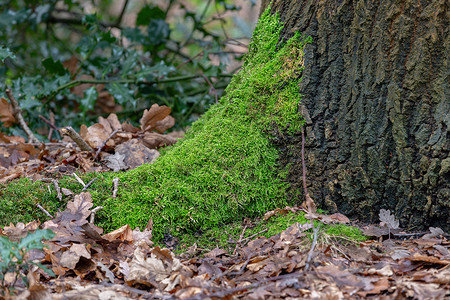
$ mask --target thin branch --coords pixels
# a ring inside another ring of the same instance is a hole
[[[57,127],[50,121],[43,116],[42,115],[38,115],[38,117],[53,129],[57,131],[59,131],[59,128]]]
[[[96,160],[101,151],[105,146],[108,141],[120,130],[118,129],[117,129],[113,131],[103,142],[97,150],[97,151],[94,157],[94,160]]]
[[[48,146],[65,146],[69,143],[63,142],[59,142],[55,143],[29,143],[29,145],[35,146],[39,146],[43,145]],[[15,147],[21,144],[22,143],[12,143],[6,144],[2,143],[1,142],[0,147]]]
[[[95,215],[97,211],[103,209],[103,207],[101,206],[99,206],[95,208],[91,211],[90,219],[90,223],[94,223],[94,221]]]
[[[80,184],[84,187],[86,186],[86,185],[80,177],[75,173],[72,174]]]
[[[65,89],[72,88],[79,85],[84,84],[109,84],[113,83],[132,84],[139,84],[150,85],[164,83],[168,83],[189,80],[201,77],[203,76],[199,74],[194,75],[189,75],[163,79],[151,81],[144,81],[129,79],[121,79],[117,80],[109,79],[98,80],[94,79],[77,79],[64,84],[56,88],[47,98],[50,99],[52,98],[61,91]],[[216,77],[232,77],[232,74],[221,74]]]
[[[44,214],[46,214],[49,218],[53,219],[53,216],[44,208],[38,203],[36,205],[40,210],[44,212]]]
[[[125,12],[128,4],[129,2],[129,0],[125,0],[125,1],[120,14],[118,18],[115,23],[115,26],[120,26],[121,23]]]
[[[94,178],[90,181],[83,187],[82,192],[86,191],[93,183],[96,179],[97,180],[96,176],[95,178]]]
[[[210,5],[212,0],[208,0],[208,1],[205,6],[205,7],[197,21],[195,18],[192,30],[189,35],[187,39],[185,41],[180,47],[180,48],[184,48],[189,42],[197,29],[197,23],[200,23],[206,14],[208,9]]]
[[[308,271],[310,267],[310,265],[316,244],[317,243],[318,235],[320,227],[320,223],[318,226],[313,228],[314,236],[312,245],[307,258],[305,265],[305,271]]]
[[[55,16],[51,15],[47,20],[47,23],[54,23],[69,25],[83,25],[83,21],[81,17],[65,18]],[[114,23],[99,22],[98,24],[104,29],[106,29],[110,27],[121,29],[121,28],[118,24]]]
[[[10,100],[13,108],[13,114],[16,119],[17,119],[20,125],[27,135],[28,137],[28,143],[40,143],[40,142],[34,135],[26,123],[22,115],[22,112],[19,105],[12,92],[10,89],[5,89],[6,94]]]
[[[61,131],[63,134],[68,136],[79,146],[82,151],[84,151],[95,152],[71,126],[68,126],[63,128],[62,127]]]
[[[117,198],[118,187],[119,179],[120,178],[116,177],[113,180],[113,193],[112,198],[115,199]]]
[[[202,73],[202,77],[203,77],[210,87],[209,93],[214,95],[215,97],[215,103],[218,103],[218,96],[217,91],[209,79],[203,74]]]
[[[60,200],[58,201],[62,201],[62,197],[61,190],[59,186],[58,181],[55,179],[51,179],[51,182],[54,184],[56,192],[57,192],[57,198]]]

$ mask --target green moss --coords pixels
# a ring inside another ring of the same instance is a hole
[[[281,27],[278,16],[271,15],[267,9],[259,21],[242,70],[234,76],[226,91],[226,95],[191,127],[184,140],[171,147],[152,165],[145,165],[120,175],[119,199],[109,199],[112,175],[103,175],[103,181],[98,180],[99,190],[93,195],[97,205],[102,205],[105,209],[98,215],[100,224],[109,231],[125,224],[142,227],[153,217],[155,239],[161,239],[165,231],[177,233],[212,227],[249,217],[259,216],[267,211],[287,204],[287,170],[281,170],[277,164],[279,153],[270,140],[270,132],[274,127],[291,135],[299,130],[303,123],[298,111],[300,96],[298,86],[303,65],[303,47],[311,39],[302,39],[298,33],[283,45],[278,43]]]

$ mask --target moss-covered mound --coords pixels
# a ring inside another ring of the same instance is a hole
[[[192,126],[185,139],[167,150],[154,164],[142,166],[136,169],[119,175],[121,184],[118,199],[111,199],[105,187],[110,185],[114,174],[104,174],[102,179],[98,181],[102,191],[94,195],[96,202],[104,206],[102,226],[112,229],[128,223],[132,226],[145,226],[149,218],[153,218],[156,239],[161,238],[165,231],[195,230],[239,219],[245,216],[249,217],[261,214],[273,208],[287,204],[287,192],[288,185],[285,180],[286,170],[277,169],[278,150],[271,144],[269,131],[274,127],[283,129],[290,133],[297,132],[302,124],[302,119],[298,112],[298,104],[300,100],[298,85],[303,64],[303,47],[307,40],[303,40],[298,34],[283,45],[278,44],[279,35],[281,28],[278,17],[266,11],[261,17],[255,30],[249,53],[241,70],[233,79],[226,91],[226,95]]]

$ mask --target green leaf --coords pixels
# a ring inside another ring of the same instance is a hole
[[[39,267],[40,268],[49,275],[54,277],[55,276],[56,276],[54,272],[47,266],[42,264],[43,263],[35,263],[33,262],[31,263]]]
[[[123,36],[124,36],[131,41],[140,44],[144,44],[146,39],[146,37],[141,31],[139,28],[124,28],[122,31]]]
[[[42,63],[45,69],[51,74],[56,74],[61,76],[65,74],[67,72],[60,60],[54,61],[53,58],[50,57],[43,60],[42,59]]]
[[[123,105],[129,103],[131,103],[135,108],[136,102],[136,101],[132,95],[132,91],[125,85],[124,84],[112,83],[107,86],[107,88],[110,93],[119,104]]]
[[[0,46],[0,59],[3,63],[6,58],[8,58],[15,59],[15,55],[12,53],[10,49],[6,47]]]
[[[84,97],[85,98],[81,99],[81,108],[83,112],[85,112],[93,110],[94,108],[95,103],[98,97],[98,93],[95,87],[93,86],[89,88],[84,92]]]
[[[146,42],[146,45],[151,45],[151,46],[160,44],[162,43],[169,37],[170,33],[170,28],[168,24],[163,20],[159,19],[160,20],[152,20],[147,28],[148,34]]]
[[[43,247],[42,241],[43,239],[47,240],[52,239],[55,235],[51,230],[47,229],[38,229],[32,233],[30,233],[20,241],[19,246],[18,244],[19,249],[23,249],[24,247],[26,251],[27,251],[31,249],[42,249]]]
[[[156,6],[150,5],[145,5],[138,14],[137,17],[136,22],[136,26],[144,25],[149,25],[152,20],[159,19],[165,19],[165,12],[160,8]]]

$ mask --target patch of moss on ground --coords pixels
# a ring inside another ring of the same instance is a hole
[[[267,211],[287,204],[287,170],[280,170],[277,160],[280,154],[270,140],[270,132],[274,127],[291,134],[298,132],[304,123],[298,112],[300,97],[298,86],[303,65],[303,46],[311,40],[304,39],[298,34],[283,44],[278,43],[281,26],[277,15],[271,15],[267,9],[259,20],[249,51],[241,71],[235,75],[226,90],[226,95],[192,126],[185,139],[166,150],[154,164],[142,166],[136,169],[119,175],[121,184],[118,199],[110,199],[113,174],[86,175],[105,177],[96,181],[89,191],[93,192],[94,204],[104,206],[104,210],[97,214],[99,225],[109,231],[124,225],[144,227],[151,217],[154,222],[154,240],[160,240],[166,231],[176,234],[195,231],[239,220],[260,216]],[[27,196],[25,191],[16,197],[28,197],[30,202],[41,201],[38,190]],[[77,185],[65,177],[61,184],[67,183]],[[14,184],[6,189],[15,189]],[[56,204],[48,204],[52,209]]]
[[[62,201],[58,200],[56,191],[53,183],[46,183],[39,181],[33,182],[29,179],[25,178],[21,178],[8,184],[0,185],[0,226],[4,226],[10,223],[25,222],[36,220],[43,222],[49,218],[35,205],[39,204],[54,216],[56,212],[64,210],[70,198],[64,196]],[[111,173],[98,173],[78,174],[81,179],[86,183],[95,178],[97,178],[93,183],[88,190],[92,195],[95,206],[102,206],[105,200],[111,195],[112,187],[112,180],[118,173],[109,172]],[[84,187],[72,176],[65,176],[58,180],[60,187],[69,189],[76,194],[80,193]],[[98,226],[109,226],[111,216],[100,210],[96,215]]]

